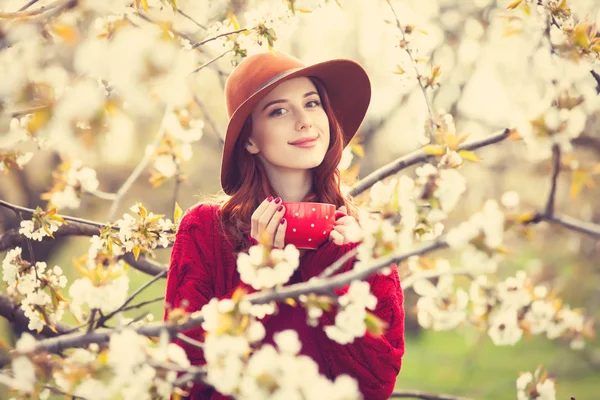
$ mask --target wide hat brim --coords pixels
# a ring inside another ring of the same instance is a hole
[[[234,149],[242,128],[246,120],[260,100],[276,86],[285,81],[296,77],[307,76],[319,78],[325,87],[331,106],[344,134],[344,148],[357,132],[366,114],[371,98],[371,87],[369,77],[361,65],[351,60],[343,59],[335,59],[288,71],[276,77],[263,86],[244,101],[235,111],[230,119],[226,133],[221,166],[221,186],[226,194],[231,195],[241,186],[241,178],[234,159]]]

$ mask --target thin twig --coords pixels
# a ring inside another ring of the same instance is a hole
[[[178,13],[186,18],[195,24],[199,27],[206,30],[207,28],[193,19],[193,18],[184,12],[178,7],[177,10]]]
[[[128,310],[137,309],[149,304],[164,300],[165,296],[158,296],[156,298],[138,303],[135,304],[124,308],[122,310],[123,312]]]
[[[121,187],[116,194],[116,198],[111,206],[109,213],[108,220],[112,220],[114,217],[122,201],[124,196],[129,190],[133,184],[144,170],[150,161],[154,154],[154,152],[165,135],[167,117],[172,111],[172,106],[167,105],[158,130],[156,139],[149,149],[151,151],[146,151],[144,157]]]
[[[397,159],[373,172],[355,184],[351,189],[349,194],[353,197],[357,196],[371,187],[377,182],[402,170],[413,165],[423,162],[436,156],[427,154],[421,149],[420,149]],[[456,150],[472,150],[494,144],[508,138],[511,132],[508,128],[495,133],[486,138],[462,145]]]
[[[215,135],[218,139],[222,148],[224,145],[224,138],[213,119],[208,110],[202,101],[198,97],[195,93],[194,95],[194,99],[197,104],[200,108],[204,117],[204,119],[208,122],[212,129]]]
[[[0,11],[0,19],[7,19],[26,18],[36,16],[44,13],[54,8],[58,7],[60,2],[58,1],[45,6],[41,6],[41,7],[34,10],[27,11],[27,8],[31,5],[37,2],[37,0],[31,2],[16,12],[4,12]]]
[[[426,89],[422,83],[420,74],[417,67],[417,64],[412,55],[411,51],[407,48],[404,48],[410,58],[416,74],[417,80],[422,92],[428,109],[431,127],[434,133],[437,129],[437,125],[435,121],[435,118],[431,101]],[[397,14],[390,1],[388,0],[387,2],[396,20],[396,24],[399,31],[402,37],[402,41],[406,43],[406,38],[404,32]]]
[[[30,7],[31,6],[38,2],[40,0],[30,0],[30,1],[18,10],[19,11],[24,11]]]
[[[82,224],[93,226],[100,228],[104,228],[108,225],[101,223],[97,222],[79,218],[67,216],[59,214],[55,214],[65,220],[75,222]],[[34,209],[18,206],[0,199],[0,205],[10,209],[14,211],[18,211],[29,214],[33,214],[35,211]]]
[[[105,200],[114,201],[116,198],[116,194],[112,193],[109,193],[98,190],[97,190],[93,192],[85,192],[83,193],[88,193],[98,198]]]
[[[135,292],[128,297],[123,304],[113,311],[107,315],[103,317],[98,320],[98,325],[102,325],[111,318],[118,313],[123,311],[123,309],[141,293],[145,289],[155,282],[159,279],[165,276],[168,271],[164,270],[157,274],[151,279],[138,288]]]
[[[600,225],[592,223],[581,221],[566,215],[558,215],[554,214],[551,218],[547,219],[549,222],[560,225],[569,229],[575,231],[589,235],[593,237],[600,238]]]
[[[553,171],[551,181],[551,187],[548,198],[545,210],[545,217],[549,219],[553,217],[555,206],[555,199],[557,186],[557,182],[560,171],[560,149],[558,144],[554,144],[552,148],[553,156]]]
[[[323,279],[327,278],[332,275],[340,269],[344,264],[358,253],[358,248],[355,248],[350,251],[346,253],[330,266],[325,269],[319,276],[319,278]]]
[[[471,399],[463,397],[449,395],[443,394],[436,394],[426,393],[418,391],[404,391],[398,390],[393,392],[390,398],[408,398],[426,400],[471,400]]]
[[[176,334],[176,338],[177,338],[186,343],[195,347],[202,349],[204,348],[204,343],[191,338],[184,334],[180,332]]]
[[[199,72],[199,71],[213,63],[219,59],[223,57],[230,52],[234,51],[232,50],[231,49],[226,51],[220,55],[208,61],[200,66],[190,73],[191,74]]]
[[[242,28],[237,30],[220,34],[219,34],[215,36],[193,44],[192,47],[194,49],[207,43],[211,41],[213,41],[221,37],[222,37],[242,32],[250,30],[251,29],[246,28]]]

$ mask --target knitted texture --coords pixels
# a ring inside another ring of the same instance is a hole
[[[324,313],[317,328],[306,326],[306,313],[303,308],[284,305],[279,308],[279,313],[262,319],[266,332],[265,343],[272,343],[273,333],[289,328],[297,330],[302,344],[302,353],[312,357],[319,366],[320,371],[331,379],[342,374],[350,375],[358,381],[360,389],[366,400],[388,399],[393,390],[404,352],[404,322],[403,295],[397,272],[395,268],[388,276],[377,274],[367,279],[371,286],[371,291],[379,300],[374,314],[388,324],[384,336],[377,337],[367,334],[350,344],[342,345],[329,339],[322,327],[334,324],[336,309]],[[188,302],[184,309],[190,312],[199,310],[214,297],[221,299],[230,298],[238,287],[250,294],[257,291],[241,281],[236,265],[236,254],[224,235],[220,225],[218,204],[198,204],[187,211],[181,222],[172,251],[166,287],[164,320],[169,308],[183,307],[182,301]],[[317,275],[347,252],[356,247],[357,242],[339,246],[329,241],[316,250],[307,252],[301,257],[299,269],[289,283],[304,282]],[[211,387],[198,383],[192,387],[190,399],[216,400],[229,398],[218,393]],[[192,364],[201,365],[206,363],[201,350],[178,340],[174,340],[186,353]],[[203,341],[204,331],[200,326],[182,333],[196,340]],[[352,269],[355,260],[349,260],[338,273]],[[339,295],[346,293],[348,286],[334,290]]]

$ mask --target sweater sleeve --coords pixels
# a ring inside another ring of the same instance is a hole
[[[365,399],[373,400],[382,399],[388,399],[394,389],[397,376],[401,368],[401,362],[404,351],[404,322],[403,293],[395,267],[388,276],[381,274],[375,274],[367,279],[371,287],[371,293],[377,297],[378,301],[374,314],[387,323],[387,328],[382,336],[376,337],[368,333],[363,337],[355,339],[353,343],[342,345],[330,339],[322,329],[318,329],[317,338],[332,377],[342,374],[346,374],[357,379],[361,391]],[[359,244],[350,244],[341,246],[331,245],[322,260],[327,260],[325,264],[315,265],[315,270],[321,270]],[[333,325],[335,321],[336,311],[325,312],[321,320],[322,326]],[[351,269],[356,260],[349,260],[338,273],[346,272]],[[337,295],[341,295],[347,292],[348,286],[336,290]]]
[[[212,220],[203,218],[199,219],[186,215],[181,223],[175,239],[170,261],[165,298],[165,310],[163,321],[167,318],[167,306],[174,308],[183,308],[188,312],[198,311],[215,296],[213,278],[211,273],[217,266],[218,261],[215,257],[211,236],[215,231],[211,228]],[[190,399],[229,399],[217,393],[212,387],[197,383],[191,388]],[[206,363],[202,350],[177,339],[172,341],[184,349],[192,365],[202,365]],[[204,330],[200,326],[181,332],[187,336],[198,341],[204,342]],[[219,298],[230,298],[237,288],[242,288],[247,292],[255,292],[249,285],[241,283]]]

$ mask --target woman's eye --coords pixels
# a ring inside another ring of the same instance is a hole
[[[284,110],[283,108],[279,108],[275,109],[269,113],[269,116],[278,116],[283,114],[279,112],[281,111],[285,111]]]
[[[317,107],[321,105],[321,102],[317,100],[313,100],[313,101],[308,102],[307,105],[314,104],[310,107],[313,108]]]

